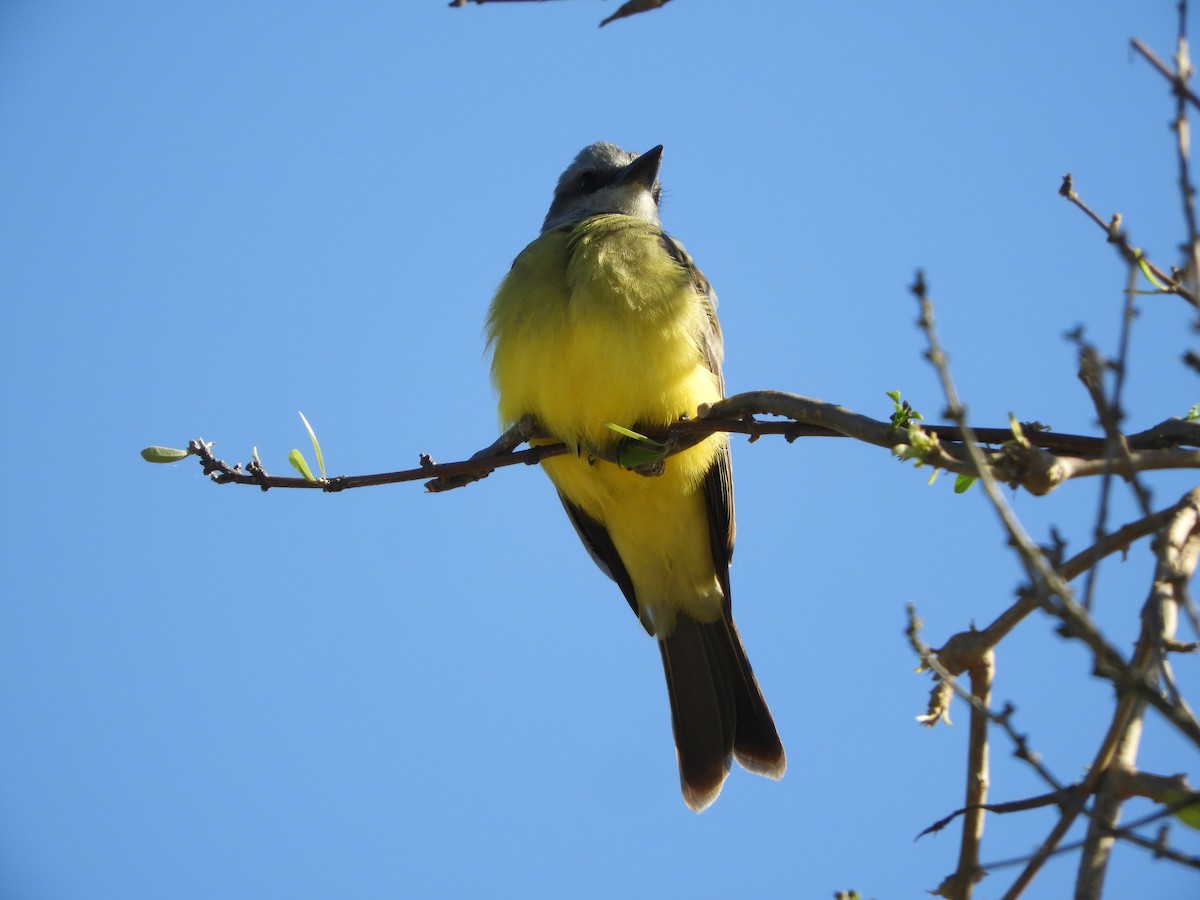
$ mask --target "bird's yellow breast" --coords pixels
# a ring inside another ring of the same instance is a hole
[[[631,428],[641,425],[666,425],[721,397],[716,376],[708,368],[700,345],[709,314],[695,290],[689,272],[664,251],[657,227],[627,216],[607,215],[545,234],[524,249],[498,291],[489,318],[489,338],[494,346],[493,377],[500,393],[500,416],[507,424],[532,413],[548,431],[568,442],[598,448],[612,446],[620,437],[605,425],[605,421]]]
[[[701,480],[725,445],[717,435],[667,460],[663,475],[648,478],[587,457],[586,448],[608,448],[621,439],[604,422],[629,427],[668,424],[721,397],[718,378],[708,367],[702,345],[711,314],[687,270],[665,251],[657,227],[629,216],[604,215],[542,235],[523,251],[499,289],[489,312],[488,329],[494,352],[492,371],[500,396],[500,416],[508,425],[531,413],[548,432],[585,452],[546,460],[544,466],[561,493],[607,528],[644,604],[659,611],[658,628],[666,627],[671,608],[682,608],[703,619],[716,618],[722,595],[715,580]]]

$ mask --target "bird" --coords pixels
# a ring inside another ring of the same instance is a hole
[[[712,287],[679,241],[664,231],[660,219],[662,145],[639,155],[599,141],[582,149],[559,178],[539,235],[517,256],[489,306],[485,327],[501,422],[508,427],[531,415],[545,436],[530,443],[565,442],[570,452],[541,461],[573,525],[594,562],[617,585],[647,633],[657,640],[665,673],[683,800],[699,814],[719,796],[734,759],[748,771],[779,780],[786,770],[786,756],[773,719],[752,670],[732,616],[729,574],[735,531],[729,437],[720,433],[663,460],[652,476],[613,462],[629,438],[623,431],[667,426],[724,397],[723,341]]]

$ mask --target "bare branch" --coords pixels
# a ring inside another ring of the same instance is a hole
[[[1142,838],[1133,830],[1161,820],[1167,816],[1172,815],[1179,809],[1197,802],[1195,794],[1184,797],[1172,804],[1130,823],[1114,832],[1114,836],[1149,850],[1157,857],[1173,861],[1191,868],[1200,869],[1200,857],[1190,856],[1175,850],[1167,845],[1165,832],[1160,828],[1158,839],[1153,841]],[[1027,855],[1015,858],[988,862],[984,868],[990,871],[1012,866],[1026,864],[1030,861],[1031,857]],[[1055,856],[1081,849],[1085,841],[1080,841],[1063,844],[1054,851]],[[1010,811],[1000,808],[1005,805],[991,805],[989,810],[1000,813]]]
[[[1200,110],[1200,99],[1186,86],[1186,80],[1181,84],[1176,73],[1172,72],[1143,42],[1134,37],[1131,41],[1131,47],[1138,52],[1151,63],[1154,68],[1165,78],[1172,83],[1174,89],[1196,108]]]
[[[660,8],[671,0],[628,0],[611,15],[600,22],[600,28],[616,20]],[[450,0],[449,7],[454,8],[460,8],[465,6],[470,2],[480,5],[484,3],[511,2],[544,2],[544,0]]]
[[[730,397],[701,410],[699,418],[682,420],[667,427],[646,430],[646,436],[664,444],[663,459],[717,432],[747,434],[752,441],[764,435],[782,435],[790,442],[800,437],[850,437],[893,451],[911,446],[914,439],[922,441],[919,463],[973,476],[978,472],[962,445],[963,430],[955,425],[924,425],[911,432],[822,401],[776,391],[754,391]],[[247,465],[226,463],[212,455],[211,443],[198,438],[188,444],[188,455],[195,456],[214,483],[252,485],[264,490],[275,488],[315,489],[332,493],[348,489],[431,479],[426,486],[432,493],[460,487],[483,478],[500,467],[533,463],[572,451],[529,419],[519,423],[491,444],[465,460],[439,464],[426,454],[420,454],[420,468],[364,475],[347,475],[311,480],[300,477],[269,475],[257,459]],[[1022,442],[1014,439],[1012,428],[976,429],[977,438],[1000,446],[986,458],[998,478],[1037,495],[1045,494],[1072,478],[1105,474],[1104,438],[1041,431],[1027,425]],[[1173,418],[1126,440],[1130,447],[1146,449],[1129,455],[1127,468],[1117,468],[1118,474],[1157,469],[1200,468],[1200,453],[1177,449],[1181,447],[1200,447],[1200,422]],[[593,457],[620,464],[624,443],[611,448],[578,448]],[[792,421],[762,421],[754,415],[787,415]],[[527,450],[515,450],[521,443],[534,442]]]
[[[1066,581],[1071,581],[1090,570],[1102,559],[1114,553],[1126,551],[1135,541],[1155,533],[1173,519],[1184,506],[1191,502],[1189,494],[1170,507],[1125,525],[1100,539],[1096,543],[1057,566],[1057,570]],[[1025,591],[1017,601],[980,632],[982,647],[993,649],[1022,621],[1040,605],[1034,592]]]

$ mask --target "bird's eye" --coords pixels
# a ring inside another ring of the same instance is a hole
[[[580,177],[578,185],[580,190],[585,194],[593,192],[597,187],[597,176],[594,170],[590,169],[583,172]]]
[[[660,205],[662,190],[661,186],[656,183],[652,189],[652,197],[656,206]]]

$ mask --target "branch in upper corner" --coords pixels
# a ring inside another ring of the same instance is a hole
[[[611,15],[600,22],[600,28],[616,20],[637,14],[651,11],[660,8],[671,0],[628,0]],[[452,8],[460,8],[466,6],[470,1],[480,6],[484,3],[509,2],[531,2],[531,0],[452,0],[447,4]]]
[[[627,0],[618,10],[600,22],[600,28],[618,19],[660,8],[671,0]]]

